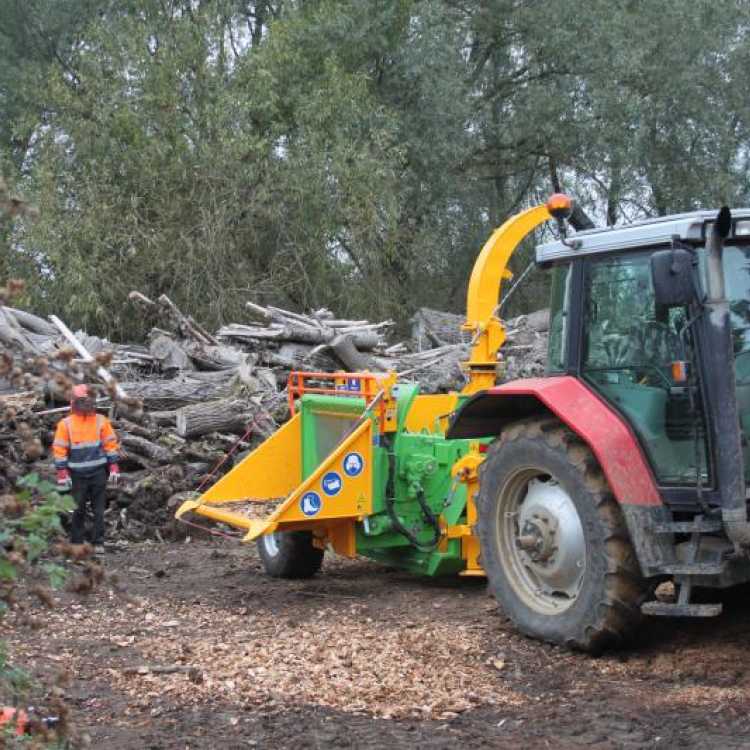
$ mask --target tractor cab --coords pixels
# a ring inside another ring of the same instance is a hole
[[[638,223],[622,228],[586,231],[576,235],[576,243],[553,242],[537,247],[537,263],[552,268],[551,323],[547,370],[549,374],[569,374],[581,379],[627,420],[644,451],[666,502],[674,508],[698,509],[701,502],[718,506],[716,467],[712,457],[710,430],[714,421],[717,393],[706,387],[710,370],[719,363],[708,361],[697,325],[702,313],[694,308],[707,288],[707,240],[717,212],[696,212]],[[730,319],[736,402],[743,434],[743,474],[750,477],[750,454],[747,439],[750,435],[750,209],[733,211],[729,234],[724,242],[722,261]],[[675,248],[693,255],[696,299],[681,299],[679,304],[666,304],[657,294],[654,282],[654,255]]]

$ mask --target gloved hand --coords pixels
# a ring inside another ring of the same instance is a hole
[[[108,485],[112,487],[116,487],[118,485],[120,476],[119,464],[111,464],[109,467]]]
[[[72,486],[72,481],[69,473],[67,469],[58,469],[56,473],[56,477],[57,487],[58,491],[63,492],[67,492],[71,490]]]

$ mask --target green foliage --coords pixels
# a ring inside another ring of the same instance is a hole
[[[29,676],[26,672],[13,665],[9,660],[4,642],[0,641],[0,695],[16,695],[25,693],[29,688],[31,684]]]
[[[74,509],[75,505],[73,498],[68,494],[61,494],[57,492],[56,486],[34,474],[30,474],[17,481],[21,491],[15,495],[23,510],[19,518],[7,518],[4,523],[4,533],[22,535],[28,550],[26,557],[28,562],[34,562],[46,548],[47,541],[55,535],[62,534],[61,515]]]
[[[48,552],[51,540],[63,534],[61,523],[62,514],[73,511],[75,505],[73,500],[68,494],[59,494],[51,483],[41,479],[35,474],[31,474],[18,481],[19,492],[4,498],[4,503],[0,513],[2,517],[2,526],[0,530],[0,584],[17,582],[21,577],[32,572],[42,556]],[[64,577],[62,568],[54,563],[46,561],[41,564],[41,569],[47,579],[56,587],[62,585]],[[4,605],[2,593],[8,593],[7,588],[4,592],[0,591],[0,613]]]
[[[545,3],[489,0],[454,3],[443,0],[295,0],[247,3],[230,0],[171,1],[141,0],[102,5],[83,0],[0,0],[0,17],[10,19],[0,34],[0,104],[8,114],[0,131],[0,169],[15,169],[12,182],[32,197],[42,213],[38,223],[0,227],[6,271],[29,279],[33,305],[41,312],[54,311],[89,330],[121,337],[141,335],[141,320],[124,312],[126,293],[136,287],[151,297],[165,292],[208,325],[242,318],[247,298],[298,308],[328,304],[345,315],[394,316],[403,321],[419,304],[461,310],[472,261],[494,225],[560,186],[575,194],[599,224],[746,199],[749,110],[743,82],[750,56],[748,7],[726,0],[669,4],[613,0],[573,0],[558,14]],[[546,304],[547,278],[537,274],[515,295],[506,313],[511,314]],[[531,242],[512,262],[519,273],[531,257]]]
[[[58,494],[54,485],[41,479],[35,474],[30,474],[19,481],[19,491],[11,496],[4,496],[0,516],[2,523],[0,530],[0,618],[7,609],[7,602],[12,600],[19,585],[29,584],[43,580],[58,589],[65,582],[65,571],[63,567],[45,558],[50,549],[51,541],[62,533],[60,518],[62,514],[73,510],[74,502],[69,496]],[[32,684],[26,672],[15,666],[9,661],[4,644],[0,640],[0,705],[10,701],[14,702],[27,693]]]
[[[75,75],[68,61],[73,46],[80,42],[80,32],[102,7],[102,3],[92,0],[0,0],[0,66],[0,110],[4,114],[0,119],[0,140],[17,163],[21,164],[30,145],[30,141],[38,124],[38,116],[45,108],[43,82],[51,66],[57,66],[70,85],[75,85]]]

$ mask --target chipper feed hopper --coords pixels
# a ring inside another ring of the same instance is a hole
[[[570,199],[560,195],[514,216],[493,233],[478,257],[469,284],[465,331],[471,348],[462,392],[430,396],[392,374],[294,372],[289,379],[290,420],[201,496],[180,506],[177,517],[192,513],[242,529],[244,541],[256,541],[267,573],[282,577],[309,577],[319,570],[326,548],[344,556],[360,555],[426,575],[486,576],[493,593],[520,630],[535,637],[595,652],[631,636],[643,614],[706,617],[719,614],[722,605],[692,602],[693,587],[722,588],[750,579],[750,532],[746,496],[750,405],[750,210],[687,213],[612,229],[583,231],[568,240],[564,226],[572,208]],[[552,218],[558,222],[561,239],[536,247],[536,265],[551,272],[551,326],[546,377],[496,384],[497,354],[505,338],[497,303],[510,256],[527,234]],[[655,600],[654,587],[669,579],[676,585],[674,600]]]

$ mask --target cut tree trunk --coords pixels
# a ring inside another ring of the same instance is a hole
[[[352,335],[355,346],[361,350],[372,350],[382,342],[382,338],[375,329],[364,327],[353,329],[344,329],[318,328],[305,326],[289,320],[286,324],[273,324],[269,327],[262,327],[233,324],[222,327],[218,333],[220,337],[240,340],[277,341],[295,342],[315,345],[328,343],[340,333],[348,333]]]
[[[274,366],[292,370],[332,371],[338,369],[337,360],[327,352],[316,350],[306,345],[291,343],[284,343],[277,352],[268,351],[261,353],[261,359],[264,363]]]
[[[188,406],[177,410],[176,417],[177,434],[184,438],[192,438],[212,432],[220,432],[243,433],[247,428],[252,417],[248,413],[248,406],[243,402],[233,399],[222,400]]]
[[[187,352],[172,338],[165,334],[157,334],[151,339],[149,347],[150,353],[159,364],[163,372],[168,373],[171,371],[193,371],[195,368]]]
[[[215,371],[219,371],[237,368],[241,363],[243,359],[243,354],[236,349],[225,346],[217,346],[200,344],[196,342],[186,342],[183,346],[184,350],[199,370]]]
[[[13,314],[0,306],[0,343],[10,349],[32,354],[38,353],[36,348],[25,334]]]
[[[23,328],[33,333],[43,335],[48,337],[57,335],[57,329],[51,324],[42,318],[27,312],[7,306],[3,308],[5,312],[10,313]]]
[[[230,396],[231,388],[230,380],[226,379],[219,382],[202,381],[190,379],[176,379],[174,380],[142,381],[134,381],[122,384],[130,394],[142,400],[146,409],[159,411],[170,410],[188,405]]]
[[[357,349],[351,334],[341,334],[333,339],[329,344],[330,348],[347,370],[357,372],[372,369],[372,365],[371,358],[365,355]]]
[[[149,412],[148,416],[156,425],[161,426],[174,427],[176,418],[176,410],[168,410],[166,411],[155,411]]]
[[[228,369],[208,371],[201,371],[199,370],[191,373],[187,376],[190,380],[205,383],[219,384],[223,383],[226,384],[230,382],[236,373],[236,368],[232,369]]]
[[[117,432],[127,433],[151,440],[154,438],[154,431],[140,424],[135,423],[124,418],[118,418],[113,425]]]
[[[161,464],[166,464],[170,463],[174,460],[174,456],[171,451],[145,438],[135,435],[125,433],[120,436],[121,443],[128,450],[144,456]]]

